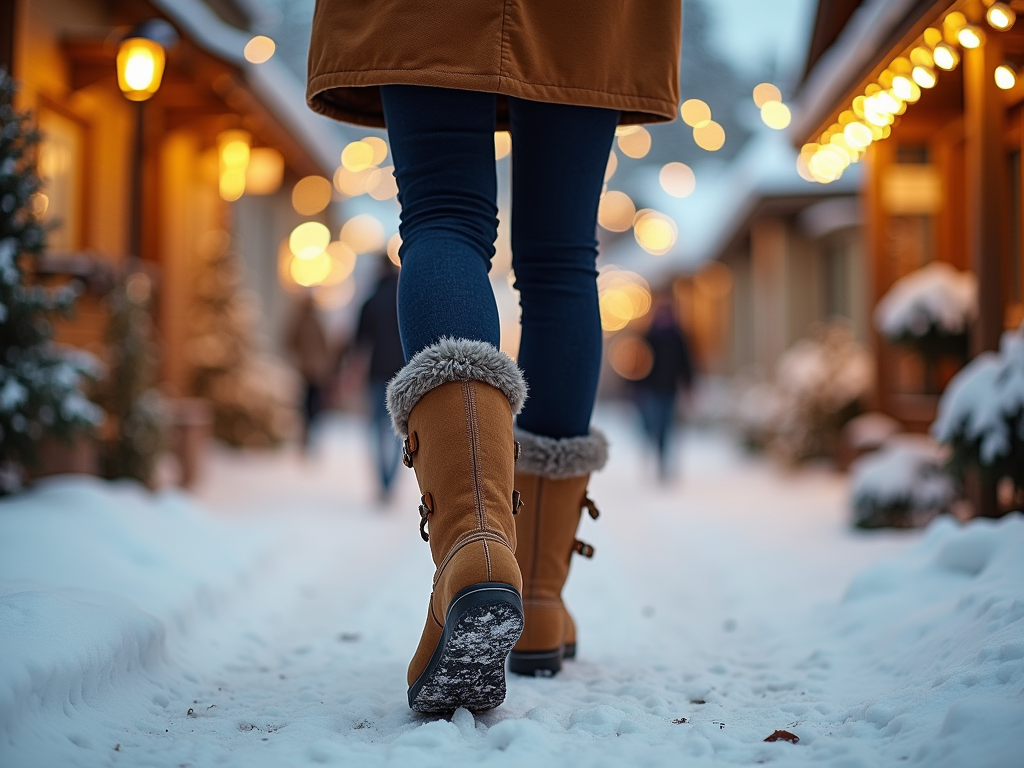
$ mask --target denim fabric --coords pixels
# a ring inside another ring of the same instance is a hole
[[[666,392],[648,388],[638,388],[636,395],[638,408],[646,435],[657,453],[659,474],[659,478],[666,479],[670,476],[670,459],[671,437],[675,410],[676,396],[674,391]]]
[[[386,394],[387,380],[370,380],[369,390],[372,401],[371,426],[376,452],[378,475],[381,489],[385,494],[389,492],[398,467],[400,455],[400,443],[393,430],[391,419],[386,407]]]
[[[518,360],[531,391],[518,423],[525,430],[557,439],[588,434],[600,367],[602,338],[596,283],[596,218],[604,172],[619,113],[613,110],[508,99],[514,148],[512,153],[513,263],[522,311],[522,337]],[[494,158],[495,94],[414,86],[390,85],[381,90],[402,205],[399,298],[399,322],[406,359],[447,335],[501,344],[498,314],[488,276],[497,231],[496,170]]]

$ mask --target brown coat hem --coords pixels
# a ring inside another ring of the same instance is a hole
[[[329,96],[333,89],[373,88],[383,84],[417,85],[496,93],[536,101],[551,102],[621,110],[620,124],[668,122],[676,117],[676,103],[637,95],[612,93],[608,91],[528,82],[502,75],[485,75],[439,71],[435,69],[413,70],[386,69],[382,70],[345,71],[320,74],[310,79],[307,88],[307,103],[313,111],[336,120],[383,129],[385,124],[382,108],[372,111],[347,109]],[[496,129],[508,129],[507,124],[499,110]],[[380,102],[376,94],[367,94],[365,102]]]

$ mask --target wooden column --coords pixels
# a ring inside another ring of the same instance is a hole
[[[786,274],[787,233],[784,221],[772,218],[758,218],[752,222],[750,244],[751,251],[752,303],[754,326],[754,355],[756,363],[762,374],[771,375],[779,357],[787,345],[788,296]]]
[[[1008,240],[1008,171],[1003,144],[1005,112],[1000,93],[994,81],[994,70],[1004,62],[1000,34],[986,27],[980,2],[968,9],[970,19],[987,30],[987,42],[979,48],[964,51],[965,150],[967,193],[967,225],[969,262],[978,277],[979,295],[979,316],[972,329],[971,350],[972,356],[987,350],[997,349],[1003,328],[1006,298],[1004,292],[1003,268]],[[991,517],[999,515],[995,484],[982,481],[978,475],[968,479],[968,494],[979,516]]]
[[[1003,142],[1005,113],[1001,92],[994,83],[994,70],[1004,62],[999,33],[988,28],[987,42],[979,48],[964,51],[965,149],[967,192],[967,219],[969,263],[978,277],[980,313],[972,334],[971,353],[976,355],[983,351],[997,349],[1003,328],[1005,308],[1003,270],[1008,242],[1008,170]]]

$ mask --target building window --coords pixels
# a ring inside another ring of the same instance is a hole
[[[83,243],[83,205],[85,130],[83,124],[62,112],[43,106],[39,109],[39,128],[43,136],[39,151],[38,169],[44,185],[36,208],[51,227],[47,240],[48,250],[59,253],[79,250]]]

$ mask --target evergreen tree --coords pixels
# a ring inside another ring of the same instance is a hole
[[[157,357],[152,338],[152,323],[149,310],[151,294],[151,280],[143,271],[134,271],[116,285],[108,298],[111,315],[107,332],[110,374],[102,397],[102,403],[116,426],[116,437],[105,447],[103,473],[108,478],[131,478],[147,484],[151,480],[157,457],[165,442],[167,415],[163,398],[153,386]]]
[[[76,436],[91,432],[102,420],[102,411],[83,395],[83,380],[97,377],[98,366],[93,358],[85,353],[61,348],[54,343],[53,317],[70,315],[78,292],[72,284],[50,289],[33,283],[31,265],[45,249],[45,228],[32,212],[33,199],[43,186],[35,168],[34,150],[40,139],[27,114],[16,111],[14,104],[16,86],[6,71],[0,68],[0,493],[9,493],[21,486],[24,472],[39,462],[38,446],[42,437],[51,436],[71,442]]]
[[[289,371],[277,361],[260,353],[255,338],[255,326],[258,313],[255,296],[242,288],[242,277],[238,261],[226,239],[206,255],[196,288],[196,300],[191,318],[190,359],[194,367],[193,389],[195,394],[210,401],[214,409],[214,434],[218,438],[238,447],[268,447],[280,444],[294,431],[296,413],[294,409],[296,387]]]

